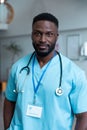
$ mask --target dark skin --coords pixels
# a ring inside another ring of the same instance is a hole
[[[5,129],[9,128],[11,121],[12,118],[14,113],[15,106],[15,102],[12,102],[8,100],[5,98],[4,103],[4,111],[3,109],[4,113],[3,115],[4,119],[4,130],[7,130]]]
[[[84,113],[76,114],[76,123],[75,130],[87,130],[87,112],[82,112]]]
[[[40,67],[42,67],[54,56],[55,48],[55,44],[57,40],[59,34],[58,33],[58,29],[56,25],[52,22],[47,21],[43,20],[45,21],[41,20],[43,21],[38,21],[33,25],[32,30],[32,38],[34,49],[35,47],[36,54]],[[5,98],[4,107],[4,125],[5,129],[3,130],[5,130],[9,127],[14,113],[15,107],[15,102],[12,102],[6,99]],[[87,130],[87,112],[82,112],[84,113],[76,114],[77,121],[76,119],[76,121],[75,130]]]
[[[33,30],[32,35],[32,40],[34,43],[34,44],[37,56],[37,58],[41,67],[44,65],[53,57],[55,48],[55,44],[57,40],[59,34],[58,33],[57,27],[56,26],[53,22],[45,21],[39,21],[35,23],[32,30]],[[46,56],[42,56],[39,54],[37,52],[40,52],[42,54],[46,54]],[[50,53],[49,51],[52,46],[54,46],[51,51]]]

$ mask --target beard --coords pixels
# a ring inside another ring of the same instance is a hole
[[[56,42],[51,44],[51,45],[45,43],[37,43],[33,42],[32,44],[34,48],[37,55],[41,57],[45,57],[51,53],[55,48],[55,46]],[[42,48],[41,50],[40,45],[42,44],[43,46],[44,44],[46,49],[44,49]]]

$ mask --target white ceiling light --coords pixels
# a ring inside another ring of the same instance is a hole
[[[4,3],[4,0],[1,0],[1,3]]]

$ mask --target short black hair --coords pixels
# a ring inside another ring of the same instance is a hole
[[[45,20],[53,22],[57,27],[58,29],[59,25],[59,22],[57,18],[53,15],[49,13],[41,13],[39,14],[33,18],[32,26],[33,26],[35,22],[42,20]]]

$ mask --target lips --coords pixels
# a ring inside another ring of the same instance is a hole
[[[48,48],[48,45],[46,44],[38,44],[38,46],[37,44],[38,48],[43,50]]]
[[[37,46],[40,48],[38,49],[46,49],[46,46],[41,45]]]

